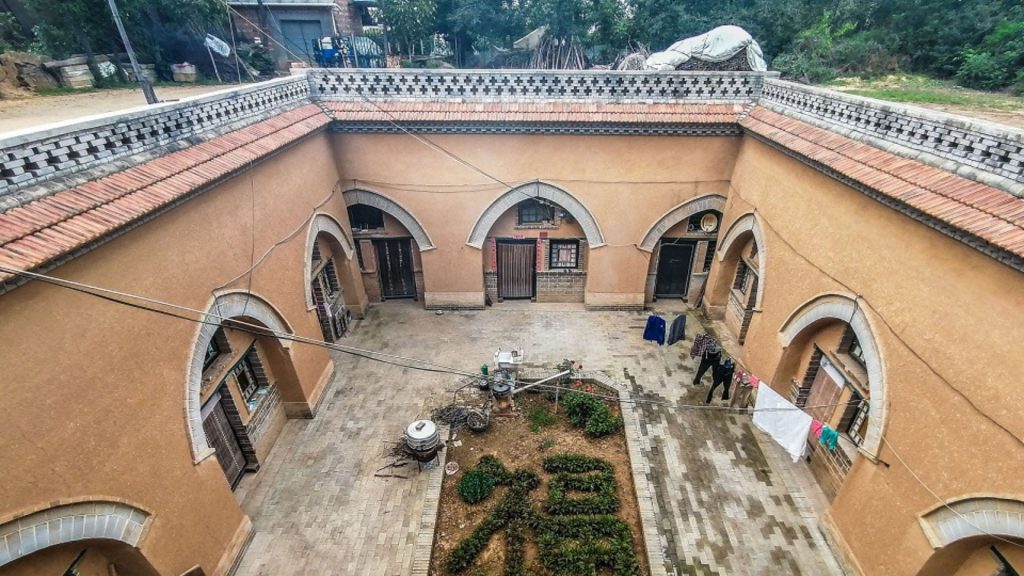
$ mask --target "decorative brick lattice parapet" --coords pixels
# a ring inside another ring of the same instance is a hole
[[[691,100],[705,103],[718,102],[753,101],[759,96],[766,74],[755,72],[671,72],[594,70],[589,71],[511,70],[478,70],[314,69],[307,74],[314,99],[335,100],[369,99],[374,100],[428,100],[500,101],[561,100],[618,102],[625,101],[668,101]]]
[[[899,104],[885,102],[768,78],[764,84],[759,104],[780,113],[867,143],[898,155],[922,162],[1024,197],[1024,131],[986,122]]]
[[[282,110],[309,102],[309,85],[305,78],[296,76],[245,87],[223,91],[180,102],[162,104],[99,116],[36,130],[22,131],[0,139],[0,198],[24,187],[58,177],[67,176],[123,158],[151,151],[208,132],[217,133],[263,120]]]

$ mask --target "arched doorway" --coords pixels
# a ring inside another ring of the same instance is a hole
[[[672,298],[695,303],[704,289],[714,256],[726,198],[719,195],[705,195],[680,204],[664,214],[651,226],[637,245],[640,249],[651,253],[645,291],[645,303],[650,303],[659,298]]]
[[[156,576],[157,572],[143,555],[139,549],[150,520],[150,514],[142,509],[117,501],[83,501],[48,508],[21,516],[0,526],[0,534],[6,535],[5,555],[0,555],[0,575],[33,574],[60,574],[76,573],[82,576],[108,576],[113,573],[127,575]]]
[[[317,214],[312,221],[307,237],[305,267],[305,286],[307,309],[315,310],[325,342],[334,342],[346,332],[353,315],[359,317],[363,316],[365,301],[360,278],[356,278],[353,270],[354,246],[337,221],[327,214]]]
[[[543,182],[536,182],[515,188],[501,195],[485,209],[471,230],[467,245],[482,249],[482,268],[486,293],[491,302],[520,299],[542,302],[584,302],[589,249],[605,244],[596,220],[585,206],[565,190]]]
[[[725,326],[736,336],[739,343],[743,345],[755,312],[761,308],[764,294],[767,252],[762,229],[755,213],[747,213],[736,219],[729,227],[718,249],[717,282],[709,300],[713,306],[724,307]]]
[[[391,299],[412,299],[422,301],[424,289],[421,252],[434,248],[432,241],[420,222],[409,211],[393,200],[378,193],[363,189],[353,189],[343,193],[347,207],[355,244],[355,249],[366,294],[370,302],[379,302]]]
[[[286,404],[304,405],[305,401],[289,352],[291,341],[273,334],[293,334],[292,329],[277,310],[258,295],[241,292],[228,292],[217,296],[206,312],[207,323],[200,325],[191,356],[186,403],[194,458],[198,462],[214,454],[220,464],[230,485],[235,487],[245,472],[255,472],[269,452],[286,419]]]
[[[978,574],[1000,576],[1024,573],[1024,500],[995,497],[969,497],[938,506],[921,517],[920,524],[934,552],[919,572],[919,576],[971,576]]]
[[[842,294],[827,294],[815,298],[803,305],[792,314],[782,327],[780,337],[784,352],[772,382],[779,391],[813,417],[839,432],[839,439],[834,449],[822,446],[814,436],[808,436],[810,467],[822,490],[830,499],[834,499],[853,464],[862,454],[877,455],[885,413],[885,390],[881,356],[876,338],[865,313],[853,296]]]

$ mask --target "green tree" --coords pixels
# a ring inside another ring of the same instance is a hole
[[[397,38],[402,49],[411,57],[416,44],[431,37],[437,30],[437,0],[388,0],[381,4],[384,22],[392,36]]]
[[[223,3],[219,0],[118,0],[118,6],[127,32],[142,60],[163,64],[190,59],[199,60],[204,52],[202,40],[206,33],[224,34],[228,25]],[[118,52],[123,49],[106,0],[25,0],[26,7],[30,10],[39,23],[36,28],[36,40],[41,49],[56,57],[64,57],[72,53],[92,54]]]

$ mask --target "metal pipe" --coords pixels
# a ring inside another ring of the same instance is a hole
[[[520,388],[512,390],[512,395],[519,393],[535,386],[540,385],[563,376],[570,374],[572,370],[566,370],[554,375],[532,383]]]
[[[141,87],[148,104],[154,104],[159,102],[149,82],[143,75],[119,14],[118,8],[114,0],[108,0],[108,4],[112,14],[115,24],[127,53],[137,82]]]

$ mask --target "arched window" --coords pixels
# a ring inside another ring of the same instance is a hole
[[[344,303],[343,292],[338,276],[333,254],[326,256],[330,252],[328,247],[322,244],[323,240],[318,235],[313,246],[310,268],[311,272],[310,292],[325,341],[334,342],[346,333],[350,319],[350,313]]]

